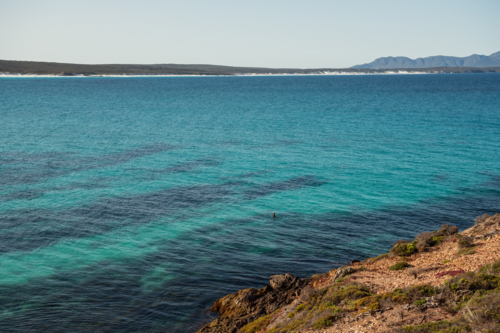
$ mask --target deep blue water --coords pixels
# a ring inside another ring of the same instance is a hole
[[[0,332],[78,331],[192,332],[214,315],[207,311],[215,299],[243,288],[260,287],[267,283],[269,275],[288,272],[303,277],[326,271],[355,258],[361,259],[383,253],[399,238],[410,238],[420,231],[437,229],[444,222],[467,228],[478,214],[500,212],[500,74],[457,74],[449,75],[229,77],[85,78],[0,78]]]

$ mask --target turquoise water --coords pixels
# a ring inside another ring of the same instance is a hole
[[[343,263],[385,252],[392,242],[449,222],[465,229],[478,214],[500,211],[500,74],[457,74],[449,75],[235,77],[85,78],[0,78],[0,330],[17,332],[60,331],[147,331],[190,332],[215,316],[207,310],[216,298],[243,288],[264,286],[271,274],[290,272],[302,277],[332,269]]]

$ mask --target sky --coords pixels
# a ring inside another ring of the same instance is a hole
[[[500,50],[500,0],[438,0],[426,1],[321,0],[253,1],[217,0],[208,1],[194,0],[171,1],[149,0],[134,1],[94,0],[77,1],[66,0],[0,0],[0,59],[95,64],[125,63],[132,64],[149,64],[168,63],[287,68],[344,68],[372,61],[377,58],[387,56],[406,56],[413,58],[437,55],[466,56],[476,53],[488,55]]]

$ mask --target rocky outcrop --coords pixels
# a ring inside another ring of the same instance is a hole
[[[354,273],[355,270],[352,267],[348,266],[343,266],[336,270],[335,274],[332,279],[332,282],[334,282],[350,274]]]
[[[279,308],[292,303],[298,294],[304,297],[311,297],[313,290],[312,288],[307,288],[307,281],[299,278],[289,273],[282,275],[274,275],[270,277],[270,284],[258,290],[252,288],[241,290],[236,293],[228,295],[215,301],[215,303],[210,310],[218,312],[222,315],[211,323],[204,326],[199,332],[202,333],[235,333],[242,327],[260,317],[272,313]]]
[[[270,277],[270,283],[271,287],[275,290],[285,289],[289,289],[292,287],[298,287],[300,280],[299,278],[295,277],[292,274],[288,273],[284,275],[274,275]]]

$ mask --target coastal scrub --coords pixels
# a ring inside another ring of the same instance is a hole
[[[401,261],[391,266],[389,266],[389,270],[405,270],[406,268],[413,267],[413,266],[403,261]]]
[[[402,240],[395,242],[390,252],[399,256],[410,256],[418,252],[417,248],[414,243],[410,243],[409,241]]]

